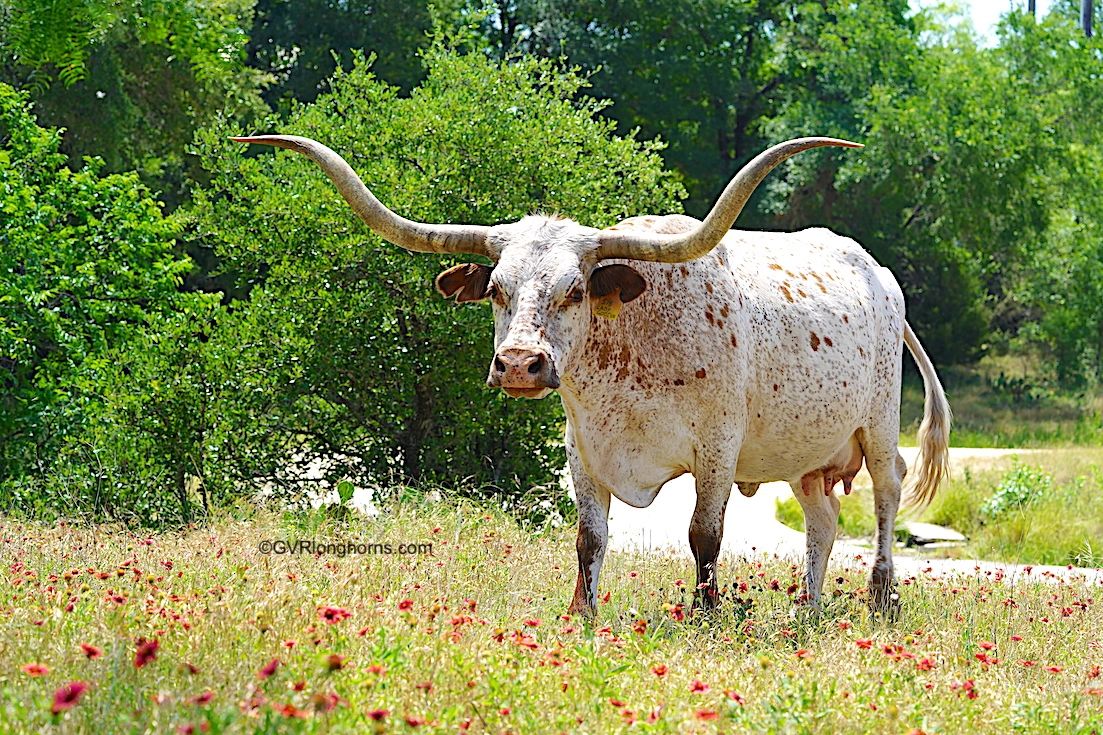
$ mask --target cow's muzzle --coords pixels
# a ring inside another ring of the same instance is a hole
[[[551,390],[558,388],[560,383],[554,364],[546,352],[538,349],[512,347],[500,350],[493,359],[487,384],[491,387],[499,387],[512,397],[541,398]]]

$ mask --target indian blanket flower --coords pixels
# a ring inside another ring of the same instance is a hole
[[[89,688],[88,683],[81,681],[71,681],[58,688],[55,692],[51,708],[51,714],[57,715],[76,706]]]
[[[319,609],[319,615],[324,622],[331,625],[336,624],[352,616],[346,609],[330,606],[326,606]]]
[[[694,693],[706,693],[710,690],[710,686],[698,679],[694,679],[690,686],[690,691]]]
[[[25,664],[22,668],[22,671],[29,676],[34,677],[44,676],[49,673],[49,668],[42,664],[35,662]]]
[[[81,643],[80,646],[81,650],[88,659],[93,660],[102,657],[103,653],[102,649],[87,643]]]
[[[336,671],[344,668],[347,658],[334,653],[326,657],[325,663],[328,671]]]
[[[134,660],[134,667],[141,668],[153,661],[156,657],[160,644],[157,639],[148,640],[144,638],[138,638]]]
[[[257,672],[257,678],[261,680],[265,680],[273,676],[281,664],[278,658],[273,658]]]
[[[662,678],[668,673],[668,669],[667,665],[663,664],[657,664],[651,667],[652,673],[658,677]]]

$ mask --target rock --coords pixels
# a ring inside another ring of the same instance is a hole
[[[933,524],[913,521],[901,523],[898,533],[902,534],[905,545],[910,546],[925,546],[933,544],[946,545],[966,543],[967,539],[964,535],[954,529]]]

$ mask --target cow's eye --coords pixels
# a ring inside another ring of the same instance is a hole
[[[567,295],[566,299],[567,303],[576,304],[583,302],[584,294],[581,287],[574,287]]]
[[[499,304],[504,303],[504,295],[500,288],[492,283],[488,285],[486,292],[486,297]]]

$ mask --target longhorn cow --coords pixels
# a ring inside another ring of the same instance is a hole
[[[404,219],[384,206],[339,155],[317,141],[295,136],[234,137],[236,141],[292,149],[316,162],[367,226],[392,243],[413,252],[485,255],[494,265],[466,264],[447,269],[435,279],[439,293],[458,302],[491,301],[496,341],[487,383],[514,397],[541,398],[558,390],[567,416],[566,447],[579,516],[577,541],[578,575],[570,611],[589,614],[596,608],[598,579],[607,545],[610,498],[614,495],[631,506],[648,507],[666,482],[687,472],[695,476],[697,496],[688,538],[696,563],[699,605],[711,607],[719,597],[716,570],[726,508],[733,483],[750,496],[761,482],[787,480],[805,513],[807,544],[805,598],[817,606],[841,507],[833,489],[840,480],[846,488],[864,461],[872,478],[876,519],[876,556],[869,586],[871,606],[894,606],[892,544],[906,466],[898,451],[902,345],[908,347],[925,381],[925,410],[918,434],[920,453],[907,500],[928,504],[948,470],[949,405],[932,364],[905,319],[904,299],[895,278],[856,242],[821,228],[786,234],[730,230],[754,189],[772,168],[795,153],[819,146],[861,147],[851,142],[828,138],[800,138],[767,149],[738,172],[703,221],[677,215],[633,217],[602,231],[559,217],[535,216],[496,226],[429,224]]]

